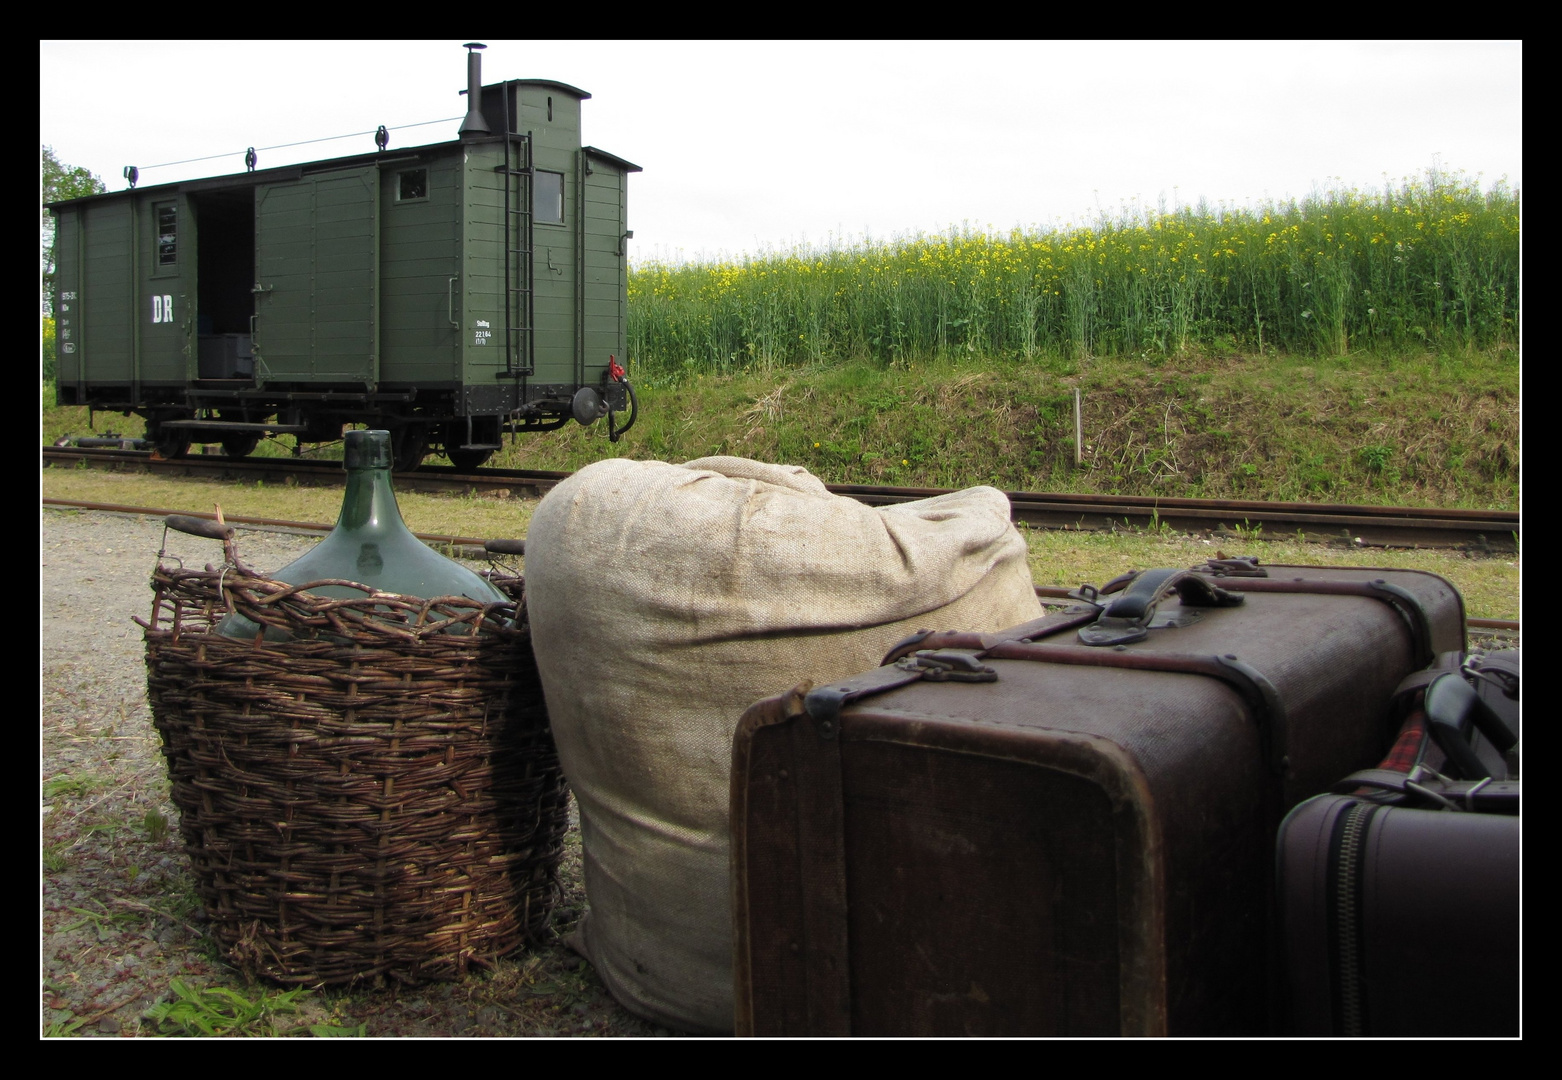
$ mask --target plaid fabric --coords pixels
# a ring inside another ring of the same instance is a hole
[[[1425,711],[1421,706],[1418,693],[1416,706],[1404,722],[1394,744],[1376,768],[1408,775],[1422,759],[1427,745],[1428,733]],[[1375,802],[1393,801],[1399,795],[1385,791],[1379,786],[1363,786],[1353,790],[1352,795]]]
[[[1405,721],[1394,744],[1377,768],[1385,770],[1409,773],[1421,759],[1424,752],[1427,734],[1426,716],[1424,710],[1418,706]]]

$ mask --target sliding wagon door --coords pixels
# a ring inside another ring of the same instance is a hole
[[[257,383],[349,383],[373,387],[379,380],[379,343],[378,339],[379,187],[377,167],[314,174],[295,181],[262,185],[256,190],[256,295],[255,346]]]

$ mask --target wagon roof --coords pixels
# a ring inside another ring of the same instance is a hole
[[[186,191],[193,192],[250,187],[263,183],[299,177],[303,173],[382,162],[405,161],[413,157],[498,139],[502,136],[487,136],[473,140],[453,140],[290,164],[273,168],[194,178],[95,194],[46,204],[49,209],[125,197],[131,194]],[[643,171],[641,167],[596,147],[582,147],[585,152],[629,171]],[[546,80],[514,80],[518,82],[552,85],[577,93],[585,93],[565,84]]]
[[[512,83],[556,87],[583,100],[589,99],[593,96],[588,92],[572,85],[555,80],[538,78],[523,78],[511,80],[505,80],[505,84]]]
[[[583,152],[610,163],[630,172],[638,172],[643,171],[642,167],[617,156],[592,146],[582,146]]]
[[[283,180],[303,173],[379,161],[404,159],[411,155],[461,145],[458,140],[391,150],[294,163],[273,168],[193,178],[102,193],[46,204],[51,208],[154,192],[194,191],[246,187],[274,180]]]

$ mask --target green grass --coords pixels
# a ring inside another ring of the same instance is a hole
[[[328,1037],[362,1037],[366,1030],[364,1024],[344,1025],[335,1008],[320,1022],[287,1022],[283,1018],[297,1016],[312,994],[309,989],[280,990],[255,987],[247,994],[222,986],[198,987],[179,979],[171,979],[168,1000],[157,1003],[143,1013],[143,1018],[149,1022],[148,1033],[162,1036],[195,1037],[249,1036],[254,1037],[299,1036]],[[310,1012],[321,1012],[318,1006]]]
[[[151,1024],[153,1033],[170,1036],[205,1037],[245,1035],[266,1037],[283,1033],[277,1029],[277,1018],[298,1012],[297,999],[307,994],[307,990],[261,991],[251,997],[224,987],[196,988],[178,978],[170,981],[171,999],[152,1006],[143,1015]]]
[[[102,781],[92,776],[73,776],[67,773],[62,773],[43,782],[42,795],[45,800],[51,800],[62,797],[80,797],[91,793],[102,786]]]
[[[720,453],[802,465],[828,481],[954,488],[986,483],[1006,489],[1297,501],[1515,509],[1519,503],[1520,412],[1518,352],[1501,349],[1334,357],[1187,355],[1153,363],[1134,357],[1098,360],[1082,373],[1064,376],[1020,360],[984,357],[908,361],[888,369],[865,360],[713,375],[697,372],[654,381],[642,388],[640,418],[628,436],[610,445],[602,424],[516,438],[491,461],[496,466],[569,470],[613,456],[680,461]],[[86,409],[46,407],[41,413],[45,440],[89,429]],[[140,420],[98,415],[97,429],[139,434]],[[1081,395],[1083,465],[1075,467],[1074,391]],[[262,443],[262,452],[288,454],[289,440]],[[300,489],[289,496],[301,508],[318,501]],[[338,442],[317,448],[322,456],[340,455]],[[222,487],[247,501],[242,484]],[[215,495],[233,513],[249,513]]]

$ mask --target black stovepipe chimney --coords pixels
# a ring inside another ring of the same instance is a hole
[[[484,44],[473,42],[462,46],[469,50],[468,59],[468,112],[459,130],[460,136],[464,138],[490,134],[490,129],[481,112],[481,94],[482,88],[480,51],[486,48]]]

